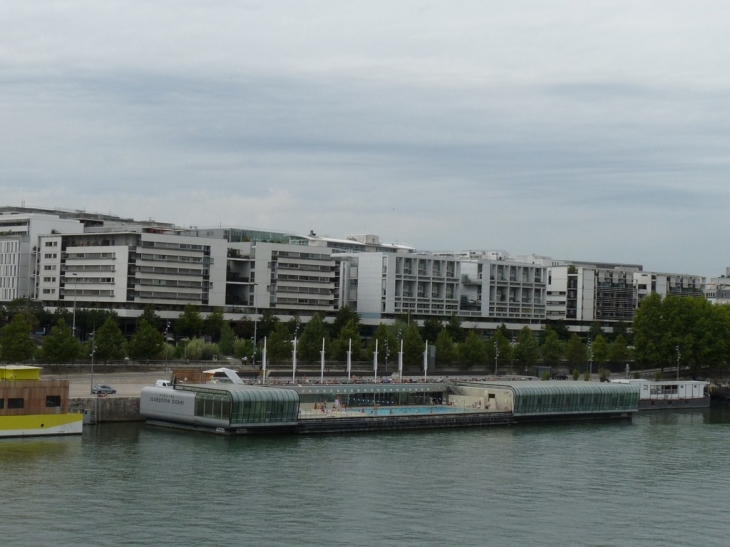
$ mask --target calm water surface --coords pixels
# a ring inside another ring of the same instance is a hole
[[[153,428],[139,424],[90,426],[81,438],[0,441],[0,528],[2,545],[320,545],[378,545],[681,546],[727,546],[730,542],[730,407],[696,411],[668,411],[636,415],[632,423],[504,427],[459,430],[307,437],[227,438]]]

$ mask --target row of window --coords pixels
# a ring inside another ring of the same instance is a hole
[[[25,406],[25,402],[24,398],[7,398],[9,399],[0,398],[0,409],[23,409]],[[57,395],[48,395],[46,398],[46,408],[56,408],[61,406],[61,396]]]

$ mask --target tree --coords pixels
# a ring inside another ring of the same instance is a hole
[[[154,359],[158,358],[162,353],[164,345],[164,336],[145,320],[141,320],[137,330],[129,342],[129,357],[135,360]]]
[[[299,336],[303,329],[302,326],[303,324],[299,316],[296,313],[291,319],[286,322],[286,326],[290,334],[292,339]]]
[[[630,355],[625,338],[620,334],[610,346],[609,361],[614,365],[618,365],[625,364],[628,360]]]
[[[464,342],[459,347],[459,356],[460,360],[465,366],[470,367],[476,365],[485,363],[486,359],[486,344],[480,335],[478,335],[475,330],[470,330]]]
[[[351,358],[354,362],[361,359],[362,347],[361,339],[358,328],[358,324],[355,319],[351,319],[345,326],[340,329],[339,337],[333,342],[333,356],[335,360],[344,361],[347,359],[347,354],[351,342],[352,352]]]
[[[446,329],[442,329],[437,336],[435,345],[436,351],[436,363],[442,365],[448,365],[453,363],[457,357],[457,348]]]
[[[95,335],[96,348],[95,357],[102,361],[107,361],[113,359],[122,359],[126,354],[126,340],[118,325],[112,316],[108,316],[102,325],[96,330]]]
[[[253,339],[256,330],[254,321],[244,316],[241,320],[237,321],[234,325],[234,329],[235,335],[239,338],[248,340]]]
[[[422,331],[422,336],[424,340],[437,341],[440,334],[443,329],[443,324],[440,318],[433,317],[429,317],[424,320]],[[453,345],[453,338],[449,337],[451,340]],[[443,361],[440,357],[439,360]]]
[[[221,328],[219,341],[218,343],[220,351],[224,355],[232,355],[234,351],[235,335],[232,328],[228,322],[224,322]]]
[[[623,321],[619,321],[613,325],[613,329],[612,336],[612,340],[615,340],[619,335],[623,335],[629,345],[633,344],[633,334],[629,331],[630,324]]]
[[[593,322],[590,327],[588,335],[588,339],[592,341],[596,339],[596,337],[600,335],[602,336],[604,333],[600,323],[598,322]]]
[[[465,341],[467,336],[465,329],[461,325],[461,320],[456,314],[452,314],[444,328],[446,329],[448,333],[452,340],[456,343],[461,343]]]
[[[32,326],[26,317],[26,313],[20,312],[13,317],[12,321],[0,330],[0,360],[7,362],[23,362],[33,357],[36,350],[36,345],[30,336]]]
[[[268,336],[275,330],[276,326],[279,322],[279,318],[274,314],[273,310],[267,309],[262,313],[260,320],[259,318],[256,328],[256,342]]]
[[[147,321],[151,325],[157,330],[161,330],[164,324],[162,318],[156,313],[153,305],[148,303],[145,307],[142,313],[138,319],[138,324],[143,320]]]
[[[564,347],[557,334],[552,328],[548,327],[546,331],[545,341],[541,347],[541,353],[544,364],[551,367],[556,367],[560,364],[564,354]]]
[[[192,304],[187,304],[184,309],[184,310],[179,316],[174,326],[175,331],[178,336],[191,339],[199,335],[202,331],[204,322],[196,307]]]
[[[510,339],[506,337],[504,333],[505,331],[509,332],[506,328],[502,329],[501,327],[496,330],[493,340],[494,353],[496,364],[495,368],[501,365],[502,367],[506,363],[510,363],[512,356],[512,349]]]
[[[217,309],[207,315],[203,323],[203,333],[211,337],[211,338],[215,343],[219,340],[222,328],[225,322],[224,316],[222,310]]]
[[[570,339],[571,334],[565,323],[566,322],[553,320],[548,319],[546,322],[546,329],[550,329],[553,330],[561,341],[566,342]]]
[[[271,361],[275,361],[279,362],[291,359],[293,349],[292,336],[286,324],[282,323],[278,323],[272,333],[266,338],[267,346],[267,359]]]
[[[393,333],[393,329],[389,328],[384,323],[380,323],[370,340],[366,352],[366,358],[372,359],[377,342],[378,354],[378,360],[384,362],[387,349],[393,349],[397,347],[398,342],[396,337]]]
[[[425,344],[421,337],[415,322],[411,322],[407,327],[403,335],[403,361],[404,365],[415,365],[423,362],[423,353],[425,348]]]
[[[65,363],[70,362],[78,358],[82,350],[82,346],[78,339],[73,336],[71,328],[66,325],[65,321],[60,320],[58,324],[52,328],[50,333],[44,337],[43,344],[44,355],[46,360],[53,363]]]
[[[539,354],[539,345],[532,331],[526,326],[521,329],[521,330],[518,336],[517,343],[514,348],[513,353],[514,358],[518,361],[520,368],[531,368],[536,364]]]
[[[659,294],[654,293],[644,299],[636,313],[634,319],[633,327],[636,350],[636,360],[640,367],[649,368],[656,368],[665,366],[668,357],[666,348],[665,333],[663,329],[663,303]]]
[[[604,365],[608,361],[609,357],[609,346],[606,340],[602,335],[598,335],[591,345],[592,358],[596,365],[600,367]],[[591,356],[589,354],[589,359]]]
[[[573,333],[567,344],[565,354],[566,359],[571,369],[577,369],[584,366],[587,360],[587,348],[576,333]]]
[[[358,313],[348,306],[342,306],[337,312],[333,322],[330,326],[331,337],[333,340],[339,337],[342,329],[352,321],[359,332],[360,326],[360,317]]]
[[[298,354],[303,360],[312,362],[317,361],[321,358],[323,339],[325,340],[325,351],[327,351],[326,347],[328,343],[328,334],[321,313],[315,313],[306,325],[298,342]]]

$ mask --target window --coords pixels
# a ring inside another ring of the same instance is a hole
[[[5,401],[4,399],[0,399],[0,409],[4,409],[5,407]]]
[[[8,409],[20,409],[24,408],[24,399],[22,398],[8,398]]]
[[[57,253],[46,253],[44,256],[45,259],[53,259],[57,258]]]
[[[50,396],[46,396],[46,407],[51,408],[60,407],[61,405],[61,397],[57,395],[48,395]]]

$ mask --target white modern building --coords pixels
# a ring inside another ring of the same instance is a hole
[[[0,214],[0,301],[9,301],[18,298],[35,297],[36,276],[36,264],[38,256],[58,254],[58,249],[39,247],[39,238],[42,234],[61,233],[81,233],[84,225],[77,220],[60,218],[55,215],[32,213],[4,212]]]

